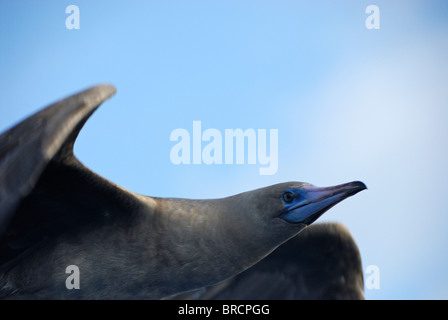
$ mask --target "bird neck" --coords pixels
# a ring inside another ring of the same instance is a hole
[[[274,249],[269,250],[264,246],[250,240],[250,236],[244,233],[244,226],[236,218],[238,213],[234,211],[219,200],[156,199],[157,205],[144,219],[146,223],[140,223],[139,227],[147,230],[138,232],[148,234],[148,258],[151,262],[151,269],[158,270],[157,279],[161,297],[172,294],[214,284],[233,276],[245,270],[261,259]],[[153,241],[156,236],[158,241]]]

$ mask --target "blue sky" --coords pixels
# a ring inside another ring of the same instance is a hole
[[[355,180],[363,180],[369,189],[338,205],[319,220],[341,222],[349,228],[360,247],[364,266],[377,265],[380,271],[380,290],[366,289],[368,299],[448,299],[447,212],[446,205],[448,149],[448,5],[446,1],[321,1],[175,1],[1,1],[0,5],[0,127],[2,131],[40,108],[68,95],[98,83],[110,83],[117,87],[117,94],[103,105],[88,122],[79,137],[75,152],[82,162],[105,177],[131,190],[145,195],[194,198],[216,198],[284,181],[306,181],[321,187]],[[183,128],[192,133],[194,121],[201,121],[202,130],[213,128],[223,133],[227,129],[278,129],[278,172],[274,175],[259,175],[259,165],[174,165],[170,160],[170,151],[174,144],[169,137],[174,129]],[[65,8],[73,3],[80,8],[80,30],[67,30]],[[380,30],[367,30],[365,8],[372,3],[380,8]]]

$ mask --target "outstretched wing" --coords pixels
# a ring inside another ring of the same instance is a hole
[[[115,93],[115,87],[105,85],[92,88],[55,103],[50,106],[31,116],[5,132],[0,137],[0,235],[4,232],[10,220],[22,199],[28,195],[35,185],[50,160],[54,158],[63,145],[66,150],[70,150],[82,125],[101,103]]]
[[[345,299],[364,299],[363,288],[363,276],[361,260],[359,250],[353,238],[347,229],[339,223],[317,223],[309,226],[298,235],[282,245],[271,254],[251,268],[236,276],[217,285],[170,297],[170,299],[183,299],[252,300],[274,300]]]
[[[131,193],[100,177],[81,164],[73,155],[73,145],[83,125],[100,104],[115,93],[115,88],[109,85],[102,85],[93,87],[55,103],[31,116],[5,132],[0,137],[0,270],[8,269],[31,251],[43,243],[54,241],[61,234],[81,232],[87,228],[97,227],[105,223],[112,223],[119,213],[127,212],[130,207],[138,205]]]

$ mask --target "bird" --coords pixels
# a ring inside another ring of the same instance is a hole
[[[311,224],[296,236],[282,244],[269,255],[253,266],[234,277],[223,281],[215,285],[198,289],[164,298],[171,300],[349,300],[364,300],[364,281],[361,257],[359,249],[353,237],[347,227],[340,223],[332,222]]]
[[[158,299],[213,285],[237,275],[255,265],[281,245],[298,234],[336,204],[367,188],[362,181],[354,181],[329,187],[319,187],[303,182],[284,182],[218,199],[187,199],[144,196],[119,186],[88,169],[74,156],[73,147],[77,136],[88,119],[103,102],[115,94],[116,88],[108,83],[88,88],[56,102],[28,117],[0,135],[0,299]],[[78,287],[69,286],[70,271],[72,266],[77,267]]]

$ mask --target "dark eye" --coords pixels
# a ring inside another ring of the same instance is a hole
[[[294,193],[288,191],[283,194],[283,200],[287,203],[289,203],[293,201],[295,196]]]

